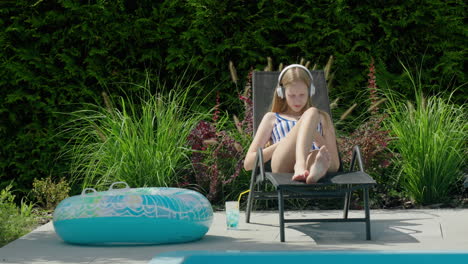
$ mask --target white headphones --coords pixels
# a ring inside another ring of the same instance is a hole
[[[278,82],[276,90],[277,94],[280,98],[284,98],[285,97],[285,93],[284,88],[281,84],[281,80],[283,76],[288,69],[296,67],[305,70],[308,75],[309,75],[311,83],[310,82],[310,87],[309,96],[312,97],[315,93],[315,87],[313,84],[313,77],[311,72],[304,66],[300,64],[291,64],[283,69],[280,74],[278,78]]]

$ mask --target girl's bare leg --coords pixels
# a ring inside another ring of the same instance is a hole
[[[312,145],[313,139],[320,135],[319,134],[316,129],[320,118],[318,109],[314,108],[309,108],[302,116],[295,126],[291,130],[283,140],[281,140],[271,158],[272,171],[275,172],[286,173],[294,172],[296,178],[305,180],[308,173],[307,159],[310,155],[309,161],[313,162],[315,158],[312,159],[310,149]]]
[[[311,147],[315,138],[317,138],[317,127],[320,120],[320,111],[316,108],[310,108],[306,111],[305,111],[301,118],[303,122],[299,128],[296,145],[296,162],[294,166],[294,174],[293,179],[298,178],[303,178],[307,179],[310,174],[309,169],[307,162],[310,152]],[[310,132],[315,132],[313,134]]]
[[[326,146],[326,151],[327,151],[330,162],[327,173],[328,172],[337,172],[339,168],[340,164],[337,146],[336,143],[336,138],[335,131],[330,118],[327,114],[322,113],[322,121],[324,145]]]
[[[318,182],[321,178],[325,176],[327,172],[334,172],[338,171],[340,165],[339,160],[336,142],[335,132],[330,119],[328,115],[322,114],[323,139],[324,141],[313,162],[309,168],[309,173],[306,179],[306,183],[310,184]]]

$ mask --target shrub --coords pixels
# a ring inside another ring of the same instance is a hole
[[[351,135],[342,137],[338,140],[339,144],[339,149],[342,154],[343,165],[347,167],[350,162],[352,157],[352,149],[357,144],[360,148],[364,164],[365,170],[377,178],[376,180],[380,183],[387,182],[381,176],[384,169],[388,167],[392,158],[392,154],[387,147],[391,140],[388,129],[386,130],[382,127],[382,123],[389,115],[380,113],[379,106],[383,101],[379,98],[375,72],[374,60],[372,59],[369,68],[368,90],[371,105],[369,108],[370,116],[368,120],[359,125]]]
[[[191,160],[194,171],[193,176],[187,177],[182,185],[185,186],[192,184],[205,193],[212,202],[222,202],[227,199],[236,200],[239,194],[248,188],[250,179],[242,168],[246,152],[251,142],[253,134],[253,104],[251,98],[252,74],[253,70],[251,69],[247,76],[243,93],[238,95],[238,100],[235,102],[243,108],[241,119],[233,114],[233,122],[231,122],[228,114],[221,115],[220,106],[220,94],[218,93],[211,122],[201,120],[191,132],[188,138],[189,145],[192,150]],[[234,64],[230,61],[229,68],[233,83],[237,86],[238,79]]]
[[[65,152],[71,158],[72,166],[71,172],[75,177],[83,181],[83,185],[96,187],[101,189],[116,181],[125,181],[132,187],[153,186],[175,186],[181,173],[189,165],[188,150],[184,148],[187,137],[202,115],[194,112],[187,102],[187,95],[194,83],[191,83],[187,89],[171,89],[167,94],[163,94],[165,87],[158,87],[160,92],[153,95],[148,91],[149,87],[144,87],[145,94],[140,98],[141,102],[136,102],[130,97],[120,97],[116,107],[104,93],[106,107],[94,105],[87,105],[89,109],[77,111],[71,114],[75,117],[67,126],[66,133],[71,133],[72,139],[66,147]]]
[[[21,200],[21,204],[19,208],[17,206],[14,202],[15,196],[10,192],[11,184],[4,189],[0,191],[0,247],[21,236],[29,232],[34,225],[34,218],[32,215],[32,210],[33,204],[27,204]]]
[[[451,103],[450,98],[444,99],[437,96],[424,96],[421,88],[422,84],[420,77],[416,82],[408,69],[404,66],[406,74],[412,83],[415,94],[415,103],[397,99],[391,94],[386,94],[390,104],[389,117],[385,122],[386,127],[390,130],[395,139],[392,144],[395,152],[399,154],[398,164],[400,169],[399,181],[408,195],[418,204],[428,204],[444,202],[449,199],[449,195],[461,177],[462,167],[466,162],[466,137],[467,133],[466,118],[466,111],[463,106],[458,106]]]
[[[253,71],[252,69],[248,74],[243,94],[239,94],[239,98],[242,102],[244,107],[243,112],[244,118],[240,121],[234,114],[234,122],[237,129],[240,140],[244,148],[247,150],[252,140],[253,134],[253,112],[252,89],[251,91],[252,83],[252,77]]]
[[[381,170],[386,168],[390,165],[392,154],[388,151],[387,146],[390,141],[390,136],[387,130],[383,130],[381,125],[387,116],[385,115],[371,116],[367,121],[363,123],[349,136],[342,137],[339,141],[340,150],[342,154],[343,165],[347,167],[350,162],[352,157],[352,150],[355,145],[359,145],[362,154],[365,170],[369,173],[378,176],[381,174]]]
[[[192,150],[191,159],[194,171],[193,177],[189,178],[187,176],[183,185],[194,184],[204,193],[211,202],[215,201],[224,200],[226,195],[224,191],[228,189],[230,184],[239,176],[243,166],[243,149],[241,145],[229,135],[227,131],[223,130],[227,117],[220,118],[218,109],[219,105],[219,96],[216,104],[212,122],[200,121],[188,136],[188,143]]]
[[[70,187],[68,181],[63,178],[60,179],[57,183],[52,181],[52,177],[49,176],[44,179],[34,179],[32,193],[36,200],[38,205],[42,206],[43,209],[47,210],[51,210],[55,208],[61,201],[68,197],[68,193],[70,192]]]

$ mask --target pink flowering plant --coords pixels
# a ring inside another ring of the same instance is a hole
[[[378,182],[382,182],[383,172],[391,165],[392,153],[386,148],[391,139],[388,130],[383,129],[382,125],[383,121],[389,116],[380,112],[379,105],[386,100],[379,98],[376,80],[374,60],[372,59],[369,67],[368,82],[368,87],[371,106],[369,108],[370,116],[367,121],[358,126],[357,129],[348,136],[341,137],[338,141],[343,163],[344,166],[348,166],[352,157],[352,150],[355,145],[359,145],[361,152],[366,172],[372,174]]]
[[[195,185],[198,190],[205,194],[210,201],[215,202],[221,202],[225,200],[227,196],[234,195],[229,199],[234,199],[240,190],[248,188],[247,183],[243,184],[236,181],[243,172],[243,165],[245,154],[245,147],[244,143],[250,140],[252,131],[252,104],[249,90],[242,95],[239,95],[239,99],[244,103],[245,111],[245,118],[241,121],[234,115],[234,127],[226,114],[221,116],[219,92],[217,95],[216,103],[211,121],[201,120],[188,136],[188,143],[192,150],[191,159],[193,170],[193,174],[187,176],[181,186]],[[245,88],[250,87],[250,77]]]
[[[238,117],[234,117],[236,127],[240,135],[242,135],[250,144],[253,134],[253,104],[251,92],[253,70],[251,70],[248,75],[246,85],[244,91],[244,93],[239,95],[239,99],[243,102],[244,106],[244,118],[241,122],[236,118]]]

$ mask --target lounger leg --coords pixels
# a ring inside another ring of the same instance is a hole
[[[348,197],[350,196],[349,192],[346,192],[344,202],[343,214],[343,218],[346,219],[348,218]]]
[[[252,171],[250,185],[250,191],[248,195],[247,205],[246,212],[246,223],[250,223],[250,216],[253,205],[253,201],[255,197],[255,186],[257,182],[257,178],[258,168],[257,165]],[[258,162],[259,157],[257,156],[256,161],[256,165]]]
[[[282,189],[278,189],[278,195],[279,213],[280,232],[280,240],[281,242],[285,242],[285,238],[284,221],[284,202]]]
[[[251,190],[248,195],[248,197],[246,209],[246,223],[250,223],[250,216],[252,208],[253,202],[254,193],[255,191],[251,189]]]
[[[352,194],[352,192],[346,192],[344,201],[344,205],[343,216],[344,219],[348,219],[348,215],[350,203],[351,198]],[[350,187],[348,184],[348,188]]]
[[[370,216],[369,201],[369,188],[364,188],[364,202],[365,210],[366,228],[366,238],[367,240],[371,240],[370,220]]]
[[[253,205],[253,201],[255,196],[255,182],[256,178],[254,174],[253,174],[251,178],[250,189],[248,196],[246,211],[246,223],[250,223],[250,216]]]

